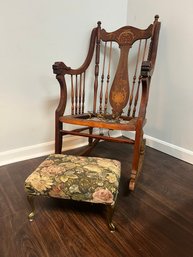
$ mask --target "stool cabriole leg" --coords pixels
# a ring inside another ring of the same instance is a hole
[[[116,228],[115,227],[115,226],[112,221],[112,218],[114,213],[115,205],[106,205],[106,214],[108,225],[109,228],[111,232],[114,232]]]
[[[35,214],[35,209],[34,200],[34,196],[32,195],[27,195],[27,199],[31,208],[31,211],[29,215],[28,216],[29,221],[33,221]]]

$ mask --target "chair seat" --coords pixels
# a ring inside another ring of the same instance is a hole
[[[59,118],[60,122],[76,125],[80,125],[84,126],[102,128],[116,130],[126,130],[135,131],[136,128],[137,118],[131,118],[123,116],[119,120],[107,119],[102,119],[95,117],[88,117],[91,115],[84,113],[86,114],[74,115],[69,115],[63,116]],[[144,126],[146,121],[146,119],[144,122]]]
[[[119,181],[120,177],[120,161],[95,157],[87,157],[67,155],[57,154],[52,154],[44,161],[38,167],[25,181],[25,190],[30,195],[41,195],[59,198],[96,203],[108,204],[112,205],[115,203],[118,192]]]

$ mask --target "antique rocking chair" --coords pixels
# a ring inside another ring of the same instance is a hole
[[[56,62],[53,66],[53,71],[60,85],[60,101],[55,113],[55,153],[61,153],[62,149],[62,138],[66,135],[71,135],[88,137],[88,147],[83,154],[87,155],[99,140],[106,140],[114,142],[134,144],[134,150],[131,173],[129,181],[129,189],[134,190],[137,178],[142,166],[144,154],[145,140],[143,137],[143,128],[146,122],[146,109],[148,101],[149,91],[151,78],[154,69],[158,44],[159,32],[161,23],[158,20],[159,16],[156,14],[154,23],[144,30],[129,26],[122,27],[115,31],[109,33],[105,30],[101,28],[101,22],[98,22],[98,26],[92,30],[88,53],[85,62],[77,69],[73,69],[67,66],[62,62]],[[116,138],[109,135],[110,130],[131,131],[135,132],[135,139],[127,138]],[[71,115],[64,116],[64,112],[71,104]],[[72,125],[78,126],[72,130]],[[63,123],[68,124],[64,129]]]

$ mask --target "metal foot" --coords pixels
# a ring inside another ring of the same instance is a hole
[[[114,213],[115,205],[106,205],[106,214],[108,226],[111,232],[115,232],[116,228],[112,221],[112,218]]]
[[[33,221],[35,214],[34,198],[34,196],[32,195],[27,195],[27,199],[31,208],[31,212],[28,216],[29,221]]]

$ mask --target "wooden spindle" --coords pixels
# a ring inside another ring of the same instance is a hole
[[[74,86],[73,79],[73,75],[71,75],[71,114],[74,115]]]
[[[75,88],[75,114],[78,114],[78,79],[76,74]]]
[[[80,74],[79,87],[79,114],[81,114],[81,102],[82,88],[82,74]]]
[[[112,55],[112,42],[110,42],[109,57],[108,69],[107,80],[106,86],[105,99],[104,113],[108,112],[107,111],[108,97],[108,93],[109,89],[107,88],[109,88],[110,74],[111,59]]]
[[[141,41],[140,39],[139,44],[137,56],[137,60],[136,63],[135,70],[133,78],[132,88],[130,96],[129,103],[128,116],[130,116],[132,101],[133,103],[133,96],[136,79],[136,76],[138,68],[139,60],[141,45]]]
[[[96,43],[96,49],[95,66],[95,73],[94,90],[94,94],[93,109],[93,113],[96,113],[96,102],[97,98],[98,84],[98,80],[99,68],[100,52],[100,36],[101,26],[101,22],[98,22],[97,34]]]
[[[82,103],[82,115],[84,113],[84,109],[85,95],[85,82],[86,70],[83,74],[83,90]]]
[[[138,82],[137,89],[135,97],[133,110],[132,117],[135,117],[136,108],[138,100],[139,94],[139,89],[141,81],[141,76],[138,77]]]
[[[145,42],[143,54],[142,61],[146,60],[145,59],[145,57],[147,46],[147,40],[146,38]]]
[[[102,106],[103,94],[103,90],[104,76],[105,63],[106,59],[106,47],[107,43],[105,42],[104,50],[103,63],[102,69],[101,82],[100,98],[100,102],[99,111],[101,115],[102,112]]]

